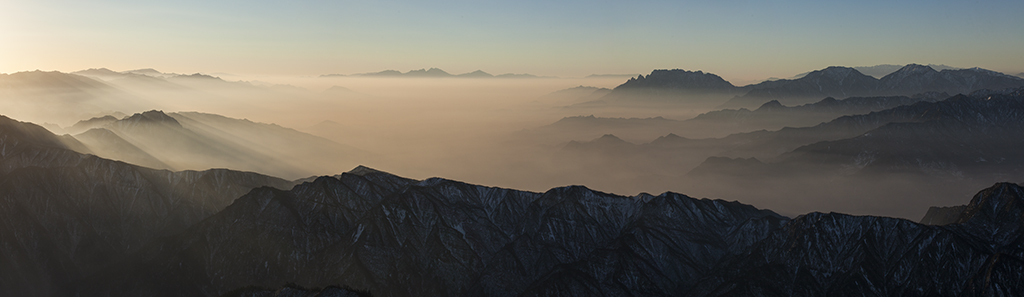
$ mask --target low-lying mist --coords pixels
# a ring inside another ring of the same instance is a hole
[[[708,157],[723,155],[719,147],[665,151],[637,150],[621,153],[589,152],[572,149],[571,141],[590,142],[601,131],[544,133],[542,128],[566,117],[647,118],[681,121],[715,109],[709,100],[726,101],[727,97],[698,100],[708,108],[668,103],[634,105],[604,102],[599,94],[589,97],[580,90],[610,89],[622,83],[622,77],[574,78],[415,78],[347,77],[231,77],[231,81],[201,75],[156,77],[138,74],[78,75],[55,73],[17,73],[4,76],[2,113],[15,119],[39,123],[56,133],[82,137],[84,145],[100,156],[119,159],[112,149],[98,144],[111,135],[73,130],[76,122],[110,114],[119,120],[144,111],[160,110],[181,122],[194,145],[219,143],[208,148],[184,147],[174,151],[174,143],[161,144],[154,140],[132,139],[128,130],[109,129],[151,156],[148,165],[175,170],[199,170],[216,167],[255,171],[289,179],[342,173],[359,164],[412,178],[442,177],[476,184],[536,191],[569,185],[584,185],[592,189],[626,195],[672,191],[694,196],[737,200],[792,216],[814,210],[898,216],[917,220],[930,205],[952,205],[966,202],[981,183],[971,182],[971,189],[958,184],[943,184],[917,176],[880,180],[863,179],[852,183],[838,177],[818,176],[784,180],[737,176],[722,178],[696,177],[688,174]],[[660,130],[646,130],[642,127],[614,130],[626,146],[648,143],[665,134]],[[720,137],[737,131],[735,126],[717,132],[715,126],[699,126],[688,135]],[[305,138],[289,138],[292,132],[310,134],[328,140],[329,144]],[[11,79],[29,74],[42,77],[26,88],[28,79]],[[186,161],[175,156],[184,150],[197,155]],[[745,152],[724,152],[727,157],[752,157]],[[553,93],[580,86],[593,86],[573,92]],[[146,158],[133,149],[126,158]],[[158,139],[175,139],[163,134],[150,134]],[[676,134],[687,135],[687,131],[674,130]]]

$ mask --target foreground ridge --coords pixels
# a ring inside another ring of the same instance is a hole
[[[480,186],[439,178],[412,180],[364,167],[333,177],[321,177],[286,191],[269,188],[255,189],[219,213],[176,236],[152,245],[125,264],[122,274],[96,278],[92,283],[103,285],[82,290],[103,295],[210,296],[253,285],[279,287],[288,283],[311,287],[342,285],[378,296],[481,296],[555,295],[574,296],[726,296],[811,296],[839,294],[947,296],[1020,295],[1024,288],[1017,278],[1022,271],[1021,187],[1003,182],[979,193],[956,225],[928,226],[901,219],[814,212],[792,219],[736,202],[694,198],[670,192],[655,196],[646,194],[628,197],[594,191],[582,186],[561,187],[538,193]]]

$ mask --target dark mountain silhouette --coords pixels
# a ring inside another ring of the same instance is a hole
[[[426,69],[412,70],[404,74],[405,76],[422,77],[449,77],[454,76],[440,69],[436,68],[429,68],[431,69]]]
[[[842,67],[832,67],[812,72],[801,78],[765,82],[743,87],[751,91],[741,96],[731,99],[723,107],[746,107],[755,106],[771,100],[778,100],[784,104],[801,104],[825,97],[844,98],[862,96],[907,96],[920,93],[935,92],[954,94],[966,94],[983,89],[1004,89],[1024,86],[1024,79],[980,68],[962,69],[945,69],[939,72],[928,66],[909,64],[879,79],[864,75],[852,68]]]
[[[274,287],[289,282],[308,287],[335,282],[379,296],[441,296],[472,295],[511,296],[551,290],[579,296],[587,291],[562,289],[557,279],[569,277],[594,284],[600,292],[667,292],[687,289],[722,258],[744,250],[786,220],[772,212],[733,202],[692,198],[673,193],[627,197],[597,192],[578,186],[552,189],[544,194],[478,186],[437,178],[417,182],[362,167],[336,177],[322,177],[286,192],[267,188],[252,191],[228,208],[178,236],[160,242],[130,260],[135,265],[116,276],[111,288],[122,294],[159,296],[220,294],[234,288],[256,284]],[[636,280],[623,286],[601,275],[616,274]],[[94,283],[103,283],[106,276],[98,276]]]
[[[857,97],[839,100],[829,97],[815,103],[796,106],[784,106],[777,101],[771,101],[754,110],[742,109],[727,109],[703,113],[691,119],[681,121],[662,118],[605,118],[590,116],[567,117],[549,125],[522,132],[520,136],[533,141],[540,141],[548,143],[559,143],[569,139],[592,139],[604,134],[613,134],[636,141],[644,141],[668,134],[675,134],[690,138],[703,138],[724,137],[732,134],[763,130],[777,130],[787,127],[806,127],[829,121],[845,115],[864,114],[923,101],[935,101],[948,98],[946,94],[919,94],[912,97],[901,96],[879,97]]]
[[[1024,285],[1019,281],[1024,263],[1020,259],[1024,237],[1020,229],[1024,224],[1024,189],[1014,184],[1001,183],[977,193],[955,224],[941,227],[920,225],[909,221],[884,217],[854,216],[832,213],[812,213],[798,217],[757,245],[746,255],[728,260],[718,270],[702,279],[688,296],[822,296],[826,295],[919,296],[1013,296],[1024,294]]]
[[[61,138],[36,125],[0,117],[0,229],[0,259],[0,296],[73,296],[71,285],[87,276],[106,270],[113,262],[127,254],[140,250],[146,242],[177,233],[220,210],[236,198],[253,188],[261,186],[290,187],[290,182],[262,175],[226,170],[191,171],[177,172],[151,169],[77,153],[68,149]]]
[[[881,78],[898,70],[907,65],[881,64],[882,65],[866,66],[858,66],[853,68],[864,74],[877,78]],[[925,65],[939,71],[949,69],[962,69],[960,68],[938,64],[929,64]],[[804,73],[797,76],[796,78],[802,77],[808,73]]]
[[[788,154],[781,156],[782,163],[796,163],[812,162],[819,166],[844,167],[846,171],[861,172],[901,172],[958,178],[1004,179],[1024,174],[1024,160],[1016,154],[1024,145],[1024,94],[1021,90],[1005,95],[971,96],[960,95],[935,103],[924,102],[892,109],[892,113],[914,114],[912,120],[890,123],[853,138],[817,143],[799,148]]]
[[[563,148],[553,162],[561,168],[573,168],[567,174],[586,174],[590,172],[613,172],[629,183],[675,183],[719,197],[736,198],[744,197],[741,188],[777,193],[783,189],[810,188],[805,191],[786,194],[789,200],[836,209],[919,218],[926,206],[947,203],[965,194],[962,189],[977,188],[996,181],[1012,179],[1024,172],[1024,161],[1016,154],[1024,145],[1021,141],[1023,101],[1016,92],[976,92],[969,96],[958,95],[939,102],[924,101],[866,114],[840,117],[832,121],[809,127],[739,133],[720,138],[696,139],[670,135],[648,143],[629,146],[613,146],[597,142],[577,142]],[[852,199],[849,195],[862,191],[871,197],[880,197],[887,191],[905,191],[909,187],[924,187],[922,191],[911,191],[898,207],[893,200],[874,201],[870,204],[825,204],[833,199]],[[808,211],[803,207],[798,210],[780,209],[790,213]]]
[[[690,71],[679,69],[671,70],[654,70],[648,76],[639,75],[618,86],[599,100],[611,104],[640,104],[644,103],[684,105],[688,106],[709,107],[723,103],[723,98],[741,94],[742,90],[734,86],[717,75],[700,71]]]
[[[791,105],[809,103],[827,97],[839,98],[873,96],[882,95],[877,92],[878,79],[862,74],[854,68],[833,66],[821,70],[813,71],[797,79],[785,79],[765,82],[743,87],[749,91],[742,96],[733,98],[723,106],[728,107],[747,107],[752,105],[756,106],[771,100],[777,100],[786,105]]]

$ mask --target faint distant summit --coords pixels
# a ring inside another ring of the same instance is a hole
[[[634,73],[632,74],[592,74],[585,77],[586,78],[631,78],[640,75],[639,73]]]
[[[439,78],[551,78],[522,73],[523,74],[509,73],[494,75],[484,71],[478,70],[471,72],[459,74],[452,74],[441,69],[437,68],[430,68],[428,69],[420,69],[403,72],[396,70],[385,70],[377,72],[361,73],[348,75],[344,74],[325,74],[318,76],[323,78],[332,77],[362,76],[375,77],[416,77]]]

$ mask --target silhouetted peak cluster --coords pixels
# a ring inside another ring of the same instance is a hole
[[[666,69],[653,70],[648,76],[639,75],[618,86],[614,89],[647,88],[653,87],[662,88],[692,90],[700,89],[719,90],[729,90],[736,87],[717,75],[700,71],[689,71],[680,69],[664,70]]]

